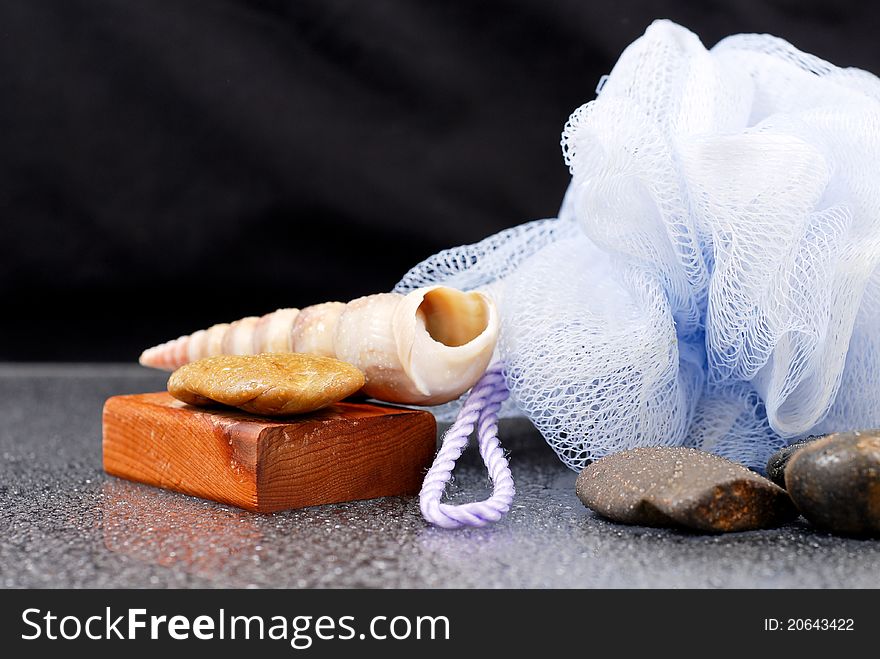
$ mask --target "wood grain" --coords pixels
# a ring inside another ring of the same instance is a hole
[[[436,447],[436,424],[432,413],[363,403],[340,403],[311,414],[283,420],[258,417],[232,410],[190,407],[162,392],[112,397],[106,401],[103,414],[103,443],[104,469],[108,474],[260,512],[267,512],[330,503],[388,496],[417,494]]]

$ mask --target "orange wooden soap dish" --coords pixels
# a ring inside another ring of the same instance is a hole
[[[342,402],[307,415],[282,419],[259,417],[226,408],[205,409],[189,406],[163,392],[112,397],[106,401],[103,413],[103,458],[105,471],[111,475],[213,500],[261,513],[315,505],[388,496],[418,494],[423,477],[431,463],[436,445],[436,421],[431,413],[382,405]]]

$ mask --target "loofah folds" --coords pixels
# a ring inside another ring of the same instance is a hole
[[[624,52],[595,99],[573,113],[562,135],[562,149],[573,178],[557,219],[535,221],[500,233],[479,243],[443,251],[412,269],[395,288],[399,293],[435,283],[490,292],[500,304],[502,326],[498,357],[503,361],[513,410],[529,417],[567,466],[579,470],[590,460],[637,445],[693,445],[762,469],[769,455],[788,440],[808,433],[880,426],[880,182],[880,79],[864,71],[836,67],[768,35],[735,35],[706,50],[694,34],[670,21],[657,21]]]

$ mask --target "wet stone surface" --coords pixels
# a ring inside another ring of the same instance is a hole
[[[585,505],[608,519],[626,524],[663,527],[671,526],[707,532],[731,532],[776,527],[798,516],[786,492],[765,478],[736,463],[709,453],[690,448],[664,446],[632,449],[605,457],[587,466],[577,479],[577,495]]]
[[[167,388],[172,396],[191,405],[209,406],[219,404],[236,407],[253,414],[271,416],[286,416],[311,412],[335,403],[357,392],[364,384],[364,376],[356,367],[336,359],[314,355],[294,353],[265,353],[257,355],[223,355],[201,359],[178,368],[168,379]]]
[[[416,499],[395,498],[327,506],[273,514],[256,514],[106,476],[101,469],[100,419],[103,400],[112,395],[164,390],[166,375],[131,366],[6,366],[0,367],[0,569],[0,587],[673,587],[880,587],[880,542],[833,536],[797,520],[778,529],[719,535],[697,535],[680,531],[614,524],[585,509],[575,495],[575,473],[566,469],[526,422],[506,421],[501,424],[501,441],[509,451],[517,492],[510,515],[493,527],[450,532],[428,527],[420,517]],[[472,449],[463,456],[455,473],[453,500],[466,500],[487,494],[487,481],[478,455]]]
[[[768,478],[781,487],[785,487],[785,470],[788,463],[794,453],[803,448],[820,436],[812,436],[784,447],[779,450],[770,457],[766,469]]]
[[[840,433],[828,435],[795,452],[790,459],[785,470],[786,488],[803,515],[811,522],[819,527],[840,533],[880,536],[880,429]]]

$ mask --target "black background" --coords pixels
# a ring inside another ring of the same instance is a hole
[[[0,360],[133,360],[143,347],[216,322],[250,314],[388,290],[410,266],[440,249],[477,240],[500,229],[556,213],[569,177],[559,149],[559,134],[570,112],[593,97],[597,80],[654,18],[669,17],[697,31],[707,46],[734,32],[771,32],[836,63],[880,71],[876,11],[869,2],[778,0],[772,2],[522,1],[517,2],[301,0],[0,0],[0,301]]]

